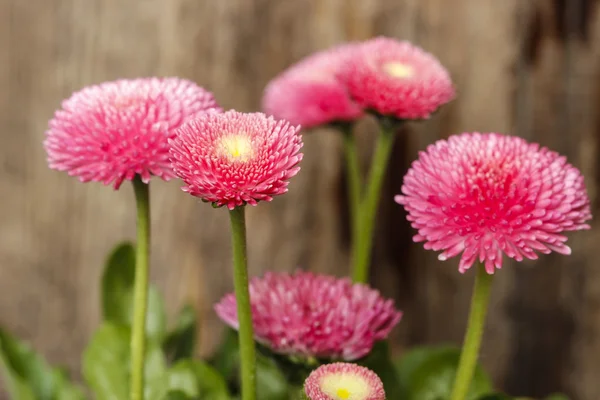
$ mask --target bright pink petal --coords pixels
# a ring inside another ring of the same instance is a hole
[[[298,165],[302,158],[301,148],[302,142],[298,127],[294,127],[285,121],[279,121],[260,113],[242,113],[235,111],[228,111],[224,113],[208,113],[182,126],[176,133],[176,137],[170,140],[172,165],[175,172],[185,183],[183,190],[208,202],[231,209],[245,204],[256,205],[258,201],[271,201],[273,197],[287,192],[288,181],[300,170]]]
[[[381,115],[391,116],[401,119],[426,119],[441,106],[455,98],[455,91],[449,73],[434,56],[407,42],[384,37],[379,37],[362,43],[352,55],[352,61],[345,64],[340,73],[340,77],[346,85],[351,97],[363,108],[372,110]]]
[[[347,399],[358,400],[385,400],[386,397],[382,381],[375,373],[367,368],[355,364],[338,362],[330,364],[323,365],[313,371],[305,381],[304,386],[304,390],[309,400],[343,400]]]
[[[502,254],[519,261],[538,258],[537,252],[547,254],[553,251],[563,254],[570,254],[570,248],[563,243],[568,239],[558,233],[590,228],[586,221],[591,220],[590,202],[581,173],[558,154],[536,144],[530,144],[520,138],[496,134],[465,133],[436,142],[421,153],[404,178],[401,195],[395,196],[395,201],[405,207],[412,226],[419,231],[415,240],[425,242],[424,248],[442,252],[439,257],[441,261],[462,254],[459,265],[460,272],[466,272],[476,261],[483,262],[489,274],[502,267]]]
[[[148,79],[120,80],[84,88],[63,102],[62,107],[50,122],[44,143],[50,168],[68,172],[71,176],[78,176],[81,181],[96,181],[113,185],[117,190],[123,180],[131,180],[138,174],[145,183],[154,175],[166,180],[174,177],[169,163],[168,138],[173,136],[174,130],[187,121],[208,111],[221,111],[211,94],[192,82],[176,78],[146,78]]]
[[[267,272],[263,278],[253,278],[249,285],[253,315],[253,321],[256,339],[278,353],[307,357],[348,360],[358,359],[368,354],[376,341],[385,339],[393,327],[399,322],[402,314],[395,309],[392,301],[383,299],[377,291],[361,284],[352,284],[349,279],[337,279],[333,277],[302,272],[291,274]],[[215,307],[217,313],[222,320],[233,328],[238,328],[238,322],[235,295],[232,293],[225,296]]]
[[[266,113],[289,121],[294,124],[299,124],[307,128],[334,122],[355,120],[361,116],[363,110],[351,100],[346,88],[337,77],[342,67],[352,59],[352,54],[356,46],[351,43],[313,54],[286,70],[270,82],[266,87],[263,99],[263,109]]]

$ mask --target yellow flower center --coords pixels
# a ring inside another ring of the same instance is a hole
[[[321,390],[330,397],[337,400],[363,400],[369,397],[370,391],[369,383],[362,377],[355,374],[347,373],[335,373],[323,377],[321,381]]]
[[[384,71],[391,76],[397,78],[408,78],[413,76],[414,72],[413,66],[398,62],[390,62],[383,65]]]
[[[234,135],[226,136],[221,139],[217,148],[219,153],[220,154],[226,156],[230,160],[244,162],[249,160],[253,156],[254,152],[251,140],[249,136],[245,134],[236,134]]]

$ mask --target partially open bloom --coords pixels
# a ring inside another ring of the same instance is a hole
[[[186,121],[210,110],[220,111],[211,93],[189,81],[176,78],[145,78],[130,80],[120,80],[87,87],[75,93],[62,103],[62,107],[50,122],[44,143],[50,168],[68,172],[71,176],[78,176],[81,181],[98,181],[107,185],[112,183],[115,189],[119,188],[123,180],[132,180],[137,174],[147,184],[152,174],[167,181],[174,176],[170,166],[167,139],[173,136],[173,130]]]
[[[444,260],[462,253],[458,271],[465,272],[478,257],[490,274],[502,266],[502,253],[521,262],[524,258],[537,259],[536,251],[546,254],[555,251],[562,254],[570,254],[571,250],[565,243],[568,239],[560,232],[588,229],[587,220],[591,219],[589,200],[581,173],[557,153],[519,138],[492,133],[465,133],[436,142],[421,153],[404,178],[401,195],[396,196],[396,201],[404,206],[412,225],[419,233],[413,238],[417,242],[425,242],[425,248],[441,252],[439,259]]]
[[[340,74],[341,78],[345,83],[352,98],[360,105],[381,115],[391,116],[401,119],[426,119],[441,106],[454,98],[455,92],[449,73],[434,56],[407,42],[384,37],[379,37],[362,43],[354,52],[352,62],[346,63]]]
[[[354,120],[361,116],[363,110],[352,101],[345,87],[339,80],[337,76],[342,66],[351,61],[355,44],[347,44],[313,54],[286,70],[270,82],[266,87],[263,99],[263,110],[268,114],[285,119],[295,124],[300,124],[304,129],[333,122]]]
[[[324,365],[313,371],[306,380],[304,384],[304,390],[309,400],[385,400],[386,397],[381,379],[372,371],[364,367],[349,363],[335,363]]]
[[[350,280],[298,271],[293,274],[268,272],[261,278],[252,278],[249,287],[256,340],[278,353],[305,358],[354,360],[362,357],[369,353],[376,341],[384,339],[401,318],[401,313],[395,309],[392,301],[383,299],[377,291],[361,284],[352,284]],[[228,294],[215,307],[217,313],[222,320],[233,328],[238,328],[235,294]]]
[[[182,126],[174,139],[170,140],[172,165],[175,172],[185,183],[183,190],[208,202],[221,206],[225,205],[230,209],[247,204],[256,205],[259,200],[271,201],[274,196],[287,192],[287,188],[290,178],[297,174],[300,168],[302,140],[298,133],[299,129],[282,120],[277,120],[260,113],[242,113],[235,111],[228,111],[220,114],[208,113]]]

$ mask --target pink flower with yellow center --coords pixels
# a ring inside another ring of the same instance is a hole
[[[352,55],[352,62],[346,63],[340,74],[352,98],[362,107],[373,111],[381,115],[390,116],[400,119],[426,119],[441,106],[452,100],[456,95],[449,73],[434,56],[407,42],[384,37],[380,37],[361,43]]]
[[[287,121],[277,120],[260,113],[241,113],[234,110],[219,114],[215,113],[206,114],[186,124],[179,129],[175,138],[170,140],[172,165],[175,172],[185,183],[183,190],[217,206],[225,205],[230,209],[247,204],[256,205],[258,201],[271,201],[273,197],[287,192],[289,179],[298,173],[300,168],[302,140],[298,132],[300,128],[292,126]]]
[[[333,122],[352,121],[362,116],[362,109],[352,101],[345,87],[337,77],[342,67],[352,59],[352,55],[356,45],[352,44],[346,44],[313,54],[288,69],[270,82],[266,87],[263,99],[263,110],[268,114],[285,119],[295,124],[300,124],[304,129]]]
[[[167,139],[173,136],[174,130],[188,120],[208,111],[221,111],[211,93],[189,81],[176,78],[144,78],[131,80],[120,80],[87,87],[75,93],[62,103],[62,107],[49,123],[44,144],[50,168],[62,171],[67,171],[69,175],[76,176],[83,182],[94,181],[110,184],[117,190],[125,179],[132,180],[137,174],[147,184],[153,174],[167,181],[174,176],[170,166]]]
[[[335,363],[324,365],[313,371],[306,380],[304,384],[304,390],[309,400],[385,400],[386,398],[382,381],[375,373],[364,367],[349,363]]]
[[[361,284],[352,284],[350,280],[298,271],[293,274],[268,272],[261,278],[253,278],[249,284],[255,339],[277,353],[309,359],[313,358],[348,361],[358,359],[368,354],[376,341],[385,339],[392,329],[401,319],[402,314],[395,309],[393,302],[382,298],[378,291]],[[233,293],[225,296],[214,308],[222,320],[234,329],[238,329],[238,321],[235,297]]]
[[[438,259],[443,260],[462,254],[458,270],[464,273],[477,259],[485,265],[486,271],[491,274],[502,265],[503,254],[518,261],[538,258],[536,251],[547,254],[553,251],[568,255],[572,250],[564,243],[568,240],[561,232],[589,229],[587,222],[591,217],[589,200],[581,173],[557,153],[536,144],[531,144],[520,138],[491,133],[466,133],[436,142],[421,153],[404,178],[401,194],[394,199],[404,206],[412,225],[419,233],[413,238],[417,242],[425,242],[425,248],[442,252]]]

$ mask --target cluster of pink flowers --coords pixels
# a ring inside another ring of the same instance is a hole
[[[449,74],[434,56],[407,42],[384,37],[369,40],[342,45],[312,55],[289,68],[269,83],[263,96],[263,108],[266,113],[300,124],[305,128],[336,122],[357,120],[365,110],[400,119],[426,119],[442,105],[452,100],[456,94]]]
[[[292,126],[285,121],[277,121],[260,113],[246,114],[234,111],[222,112],[211,93],[191,82],[176,78],[149,78],[130,80],[119,80],[85,88],[66,100],[50,122],[45,144],[50,167],[79,177],[81,181],[98,181],[119,188],[123,180],[131,180],[138,174],[146,184],[153,175],[168,180],[177,175],[185,182],[184,191],[220,206],[225,205],[231,209],[246,204],[256,205],[259,200],[270,201],[275,196],[286,192],[289,179],[299,171],[302,144],[298,126]]]
[[[167,180],[177,175],[184,183],[183,190],[208,202],[231,209],[270,200],[287,191],[289,181],[300,169],[302,141],[299,124],[308,127],[359,119],[366,111],[398,119],[425,119],[456,96],[448,71],[430,54],[406,42],[381,37],[359,43],[351,43],[318,53],[285,71],[266,87],[262,108],[273,117],[260,113],[222,112],[211,93],[189,81],[176,78],[121,80],[88,87],[72,95],[50,121],[44,144],[50,167],[78,177],[82,181],[96,181],[119,188],[123,181],[139,176],[146,184],[153,175]],[[478,259],[490,274],[502,266],[503,254],[518,261],[537,258],[537,252],[571,254],[563,232],[590,228],[587,222],[592,216],[582,174],[561,155],[519,138],[492,133],[466,133],[435,142],[422,152],[407,173],[397,202],[405,207],[410,222],[418,232],[413,240],[425,243],[425,248],[441,252],[440,261],[460,255],[459,272],[466,272]],[[267,273],[249,284],[255,339],[275,352],[296,357],[352,361],[368,355],[376,341],[385,339],[401,318],[392,301],[382,298],[378,291],[349,280],[298,271],[294,274]],[[380,379],[368,369],[349,364],[337,363],[318,368],[307,380],[304,389],[311,400],[349,399],[382,400],[386,397]],[[229,293],[214,307],[219,316],[228,326],[239,328],[235,296]]]
[[[87,87],[75,93],[65,101],[50,122],[44,143],[50,167],[78,177],[82,182],[95,181],[113,185],[117,190],[124,180],[131,180],[138,174],[146,184],[152,175],[168,180],[174,177],[169,159],[168,139],[174,137],[176,128],[208,111],[217,112],[221,110],[211,93],[189,81],[177,78],[149,78],[145,79],[120,80]]]
[[[401,318],[402,313],[395,309],[392,301],[383,299],[377,291],[361,284],[352,284],[350,280],[298,271],[293,274],[267,272],[264,277],[252,279],[249,286],[255,333],[256,339],[278,353],[308,358],[312,357],[336,360],[356,360],[368,354],[376,341],[384,339]],[[232,293],[225,296],[215,307],[217,313],[222,320],[233,328],[238,328],[238,322],[235,295]]]

